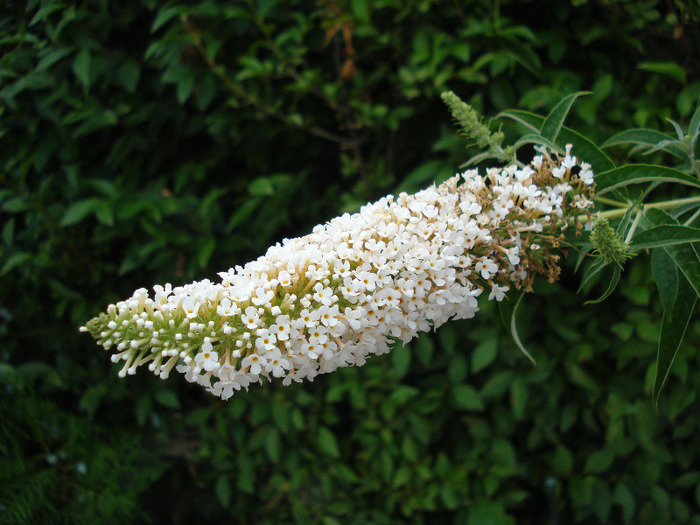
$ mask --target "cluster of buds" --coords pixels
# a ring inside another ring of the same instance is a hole
[[[137,290],[131,298],[113,305],[80,329],[90,333],[105,349],[115,350],[111,360],[124,363],[119,375],[133,374],[143,363],[163,379],[174,369],[226,400],[236,391],[265,379],[280,378],[287,385],[347,366],[364,364],[369,355],[387,353],[393,340],[407,341],[452,319],[471,319],[479,309],[477,298],[483,294],[499,302],[510,288],[530,290],[534,276],[539,273],[555,281],[559,274],[557,250],[566,226],[582,227],[576,218],[593,206],[593,174],[588,164],[579,162],[567,146],[565,155],[552,155],[542,148],[529,165],[487,169],[485,176],[473,169],[415,194],[387,196],[352,215],[345,214],[313,229],[311,234],[274,245],[259,259],[219,274],[222,282],[201,281],[179,287],[155,286],[153,299],[144,288]]]

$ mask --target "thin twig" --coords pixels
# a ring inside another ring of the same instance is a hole
[[[309,92],[313,94],[322,100],[332,109],[336,109],[336,104],[331,101],[322,91],[316,88],[300,75],[294,67],[290,65],[273,39],[271,35],[265,26],[264,22],[260,17],[258,12],[252,0],[248,0],[248,6],[258,27],[265,38],[274,54],[289,76],[309,89]]]
[[[648,203],[642,206],[642,210],[652,208],[665,210],[666,209],[672,209],[687,204],[696,203],[700,203],[700,196],[697,196],[680,199],[676,199],[672,200]],[[628,206],[628,207],[611,210],[607,210],[599,213],[600,217],[611,219],[622,217],[632,205]],[[582,221],[587,220],[587,215],[581,215],[577,218]]]
[[[313,135],[329,141],[337,143],[346,148],[355,148],[357,145],[357,141],[326,130],[317,126],[303,124],[289,118],[286,114],[278,112],[259,102],[226,74],[224,67],[216,63],[203,46],[201,36],[193,27],[185,14],[181,14],[180,19],[183,26],[190,36],[193,44],[207,65],[216,76],[222,81],[227,88],[244,101],[260,110],[267,115],[276,118],[288,125],[299,128]]]

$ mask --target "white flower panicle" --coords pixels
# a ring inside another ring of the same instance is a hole
[[[179,287],[155,286],[153,299],[143,288],[82,326],[106,349],[115,349],[111,360],[124,363],[119,375],[133,374],[143,363],[163,379],[174,369],[223,399],[263,379],[281,378],[285,385],[351,365],[363,365],[369,355],[387,353],[393,340],[406,341],[451,319],[471,319],[479,309],[477,298],[486,290],[489,300],[501,301],[510,288],[530,290],[535,273],[546,274],[551,281],[558,277],[558,256],[553,253],[562,237],[561,231],[572,223],[579,229],[578,214],[591,208],[594,183],[590,165],[578,162],[567,146],[565,157],[553,155],[542,149],[529,165],[487,169],[485,177],[473,169],[412,195],[387,196],[352,215],[345,214],[315,228],[310,235],[277,243],[257,260],[221,273],[221,283],[205,280]]]

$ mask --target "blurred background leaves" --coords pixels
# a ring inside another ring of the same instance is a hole
[[[698,433],[698,323],[691,324],[656,414],[651,399],[661,307],[647,260],[636,258],[627,268],[618,294],[602,304],[583,307],[572,262],[558,285],[540,284],[523,310],[519,331],[538,362],[533,368],[501,330],[497,311],[488,305],[474,320],[452,323],[360,368],[343,370],[303,386],[266,385],[222,403],[176,377],[164,382],[145,373],[121,382],[104,352],[76,332],[80,324],[138,287],[216,277],[216,273],[259,256],[275,241],[307,233],[314,225],[393,191],[413,191],[452,175],[468,156],[438,95],[449,88],[486,115],[512,108],[547,113],[564,95],[585,89],[593,94],[578,101],[566,123],[598,143],[632,126],[668,130],[667,116],[687,125],[700,94],[700,10],[694,2],[650,0],[572,0],[568,2],[343,0],[182,1],[163,4],[150,0],[3,2],[0,35],[0,523],[216,523],[545,523],[555,515],[563,523],[700,523],[700,461],[695,437]],[[504,121],[502,132],[517,139],[516,124]]]

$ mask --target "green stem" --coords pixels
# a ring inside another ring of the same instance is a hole
[[[684,225],[687,226],[691,226],[698,216],[700,216],[700,209],[698,209],[690,218],[685,221]]]
[[[629,244],[634,234],[643,215],[643,209],[639,209],[625,239],[625,244]]]
[[[664,209],[670,209],[687,204],[694,203],[700,203],[700,196],[685,198],[644,204],[641,207],[642,210],[649,208]],[[612,210],[608,210],[600,212],[599,216],[611,219],[622,217],[632,204],[631,204],[623,208],[619,208]],[[583,221],[588,218],[584,215],[578,217]]]
[[[606,204],[617,207],[623,207],[625,208],[629,206],[629,203],[617,201],[603,197],[599,197],[595,196],[593,200],[600,203]]]

